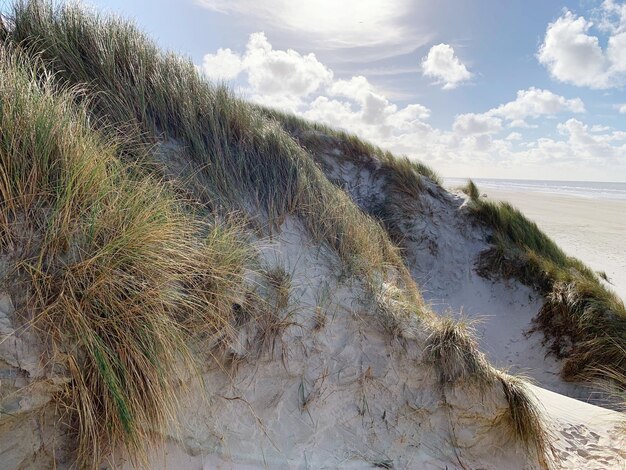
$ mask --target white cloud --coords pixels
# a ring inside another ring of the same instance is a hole
[[[470,79],[473,76],[455,54],[454,49],[449,45],[443,43],[431,47],[427,56],[422,59],[422,69],[424,76],[435,78],[439,84],[442,84],[445,90],[456,88],[460,84]]]
[[[489,115],[501,117],[512,121],[523,120],[530,117],[534,118],[544,115],[554,115],[566,111],[576,113],[581,113],[585,112],[585,108],[584,104],[580,98],[567,99],[550,91],[532,87],[526,90],[518,90],[516,100],[515,100],[499,106],[489,111]]]
[[[222,13],[239,15],[259,27],[294,32],[298,32],[299,36],[307,36],[324,46],[336,48],[373,46],[385,44],[396,44],[415,41],[416,35],[407,25],[406,19],[413,3],[409,0],[301,0],[296,2],[289,0],[196,0],[196,3],[208,9]]]
[[[332,71],[311,54],[305,54],[290,50],[275,50],[262,32],[251,35],[245,51],[239,54],[225,48],[208,55],[202,66],[206,73],[224,77],[239,77],[243,92],[253,101],[289,110],[310,119],[352,132],[394,152],[425,160],[445,174],[475,174],[479,171],[486,176],[505,176],[507,169],[516,177],[534,177],[539,168],[545,178],[602,177],[601,168],[611,168],[611,174],[626,168],[626,132],[612,130],[603,126],[590,126],[576,119],[570,119],[557,125],[555,121],[541,122],[542,126],[558,132],[555,138],[542,137],[525,139],[519,132],[504,131],[512,127],[538,128],[531,120],[566,113],[584,113],[584,103],[578,98],[569,99],[546,90],[533,88],[518,91],[514,100],[481,112],[457,115],[450,129],[436,128],[428,122],[431,111],[419,102],[400,107],[382,90],[362,75],[336,80]],[[218,71],[222,63],[226,70]]]
[[[626,32],[624,28],[623,5],[619,5],[619,19],[615,18],[617,5],[611,1],[602,3],[602,10],[606,13],[603,20],[600,24],[600,28],[610,33],[606,48],[602,48],[598,37],[588,34],[593,24],[582,16],[578,17],[568,10],[554,22],[548,25],[543,43],[540,47],[537,56],[539,62],[546,66],[553,78],[559,81],[579,86],[584,86],[596,89],[605,89],[619,87],[626,83]]]
[[[485,134],[491,134],[499,132],[502,128],[502,123],[501,119],[483,114],[468,113],[459,115],[456,117],[453,125],[453,130],[460,135]]]
[[[618,109],[620,114],[626,114],[626,104],[622,104],[617,106],[619,106],[619,108]]]
[[[520,119],[515,119],[509,123],[509,127],[514,128],[518,128],[533,129],[538,127],[538,125],[534,124],[530,124],[525,121],[526,120]]]
[[[315,99],[303,113],[305,117],[315,120],[319,120],[350,131],[358,133],[369,139],[377,140],[408,132],[415,132],[424,125],[423,121],[429,117],[430,113],[429,109],[419,104],[410,104],[402,109],[392,103],[363,76],[356,76],[348,80],[337,80],[327,87],[326,93],[334,98],[320,96]]]
[[[231,80],[236,78],[244,69],[244,65],[241,57],[228,49],[219,49],[216,54],[206,54],[203,59],[202,70],[206,76],[214,80]]]
[[[606,31],[612,33],[626,31],[626,4],[617,3],[613,0],[605,0],[601,5],[594,13],[598,18],[598,26],[602,31]]]
[[[317,59],[313,53],[302,55],[295,51],[290,49],[286,51],[273,50],[264,33],[254,33],[250,35],[244,60],[245,67],[248,74],[248,80],[256,92],[264,96],[277,94],[298,97],[306,96],[315,91],[321,86],[330,82],[333,76],[332,72]]]
[[[538,126],[529,124],[525,119],[543,116],[552,116],[564,112],[581,113],[585,112],[585,106],[580,98],[569,99],[546,90],[532,87],[526,90],[518,90],[516,99],[479,114],[475,113],[468,113],[457,116],[453,125],[453,130],[461,135],[480,134],[494,134],[502,130],[504,121],[508,121],[509,128],[534,128]]]
[[[334,80],[332,71],[323,64],[312,54],[303,55],[293,50],[275,50],[263,33],[252,33],[244,54],[237,54],[228,49],[220,49],[217,53],[205,55],[202,70],[211,78],[233,79],[244,73],[246,77],[246,84],[242,90],[249,98],[258,103],[299,113],[310,119],[322,121],[360,134],[369,139],[379,139],[404,132],[415,132],[430,115],[430,109],[414,102],[400,109],[363,76],[354,76],[347,80]]]
[[[575,155],[582,157],[588,160],[602,160],[618,156],[619,150],[610,144],[611,139],[611,135],[600,135],[590,134],[588,126],[581,122],[572,118],[565,122],[558,125],[557,128],[560,133],[568,136],[568,143]]]
[[[237,54],[228,49],[221,49],[215,54],[205,54],[203,61],[202,70],[208,77],[216,79],[233,79],[243,72],[247,74],[249,87],[248,91],[256,101],[293,110],[299,106],[301,99],[316,91],[321,87],[331,82],[333,75],[332,71],[319,62],[313,53],[303,55],[291,49],[286,51],[274,50],[263,32],[250,34],[245,54]]]

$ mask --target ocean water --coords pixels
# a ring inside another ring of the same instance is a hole
[[[488,190],[489,189],[507,191],[525,191],[567,196],[572,196],[590,199],[605,199],[626,201],[626,183],[604,182],[562,181],[534,180],[491,179],[474,178],[473,180],[480,189]],[[444,178],[444,186],[449,187],[457,187],[466,184],[467,179],[457,178]]]

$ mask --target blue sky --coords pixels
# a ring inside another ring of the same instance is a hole
[[[163,47],[188,56],[213,80],[227,81],[242,97],[278,107],[352,131],[391,150],[428,162],[444,176],[626,181],[626,6],[617,0],[543,1],[395,0],[210,0],[150,1],[92,0],[86,3],[133,20]]]

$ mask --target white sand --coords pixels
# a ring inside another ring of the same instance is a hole
[[[202,384],[194,382],[180,392],[180,428],[166,436],[167,446],[150,454],[153,469],[368,468],[390,466],[399,469],[541,469],[538,461],[524,452],[522,445],[511,438],[505,394],[497,383],[485,390],[466,384],[441,386],[434,368],[423,360],[427,330],[417,317],[397,318],[400,336],[388,334],[390,319],[382,308],[394,299],[383,288],[373,303],[358,279],[343,279],[337,255],[313,242],[299,221],[288,217],[277,236],[259,246],[264,265],[284,267],[292,276],[289,306],[277,313],[286,326],[273,333],[276,339],[261,347],[259,335],[268,312],[252,315],[225,349],[217,366],[209,351],[197,351],[206,361]],[[483,321],[478,327],[480,345],[494,365],[528,373],[542,388],[530,387],[545,408],[541,418],[551,431],[559,468],[580,469],[625,468],[619,414],[542,389],[585,398],[580,389],[559,379],[559,363],[547,355],[539,334],[525,335],[542,301],[533,291],[515,281],[491,281],[478,276],[474,269],[477,255],[487,248],[486,231],[466,213],[463,198],[447,194],[432,184],[415,200],[404,200],[397,220],[405,237],[405,254],[412,273],[424,290],[426,298],[441,314],[463,315]],[[16,421],[0,422],[0,468],[47,468],[34,458],[46,452],[39,419],[32,418],[37,409],[52,400],[49,389],[40,404],[18,392],[15,407]],[[334,177],[346,181],[354,199],[363,204],[378,203],[384,187],[363,170],[346,162],[336,165]],[[16,344],[3,343],[0,335],[0,360],[26,370],[27,357]],[[12,339],[10,305],[0,302],[0,334]],[[114,456],[106,468],[131,468],[121,456]],[[321,325],[314,319],[321,314],[324,319]]]
[[[531,219],[569,255],[576,257],[595,270],[606,272],[617,294],[626,300],[626,201],[617,201],[557,195],[542,193],[495,190],[490,189],[483,191],[491,198],[509,202],[518,208]]]

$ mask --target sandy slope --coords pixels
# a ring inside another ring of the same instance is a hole
[[[626,457],[624,429],[625,423],[622,415],[613,411],[601,408],[566,397],[538,387],[532,387],[537,398],[543,405],[547,416],[551,422],[554,447],[559,460],[560,468],[611,469],[626,469]]]
[[[395,202],[398,206],[392,216],[401,235],[401,244],[406,262],[426,299],[439,314],[465,318],[473,322],[482,350],[494,365],[528,377],[546,389],[584,400],[596,399],[593,390],[581,385],[563,381],[559,374],[560,366],[542,343],[542,333],[529,333],[533,327],[532,320],[540,308],[542,300],[534,291],[514,280],[487,280],[476,273],[475,268],[478,256],[489,247],[487,230],[476,223],[466,210],[466,197],[461,193],[450,193],[428,182],[417,198],[410,198],[403,194],[391,197],[391,206]],[[390,189],[383,181],[384,176],[375,176],[334,152],[325,156],[326,171],[331,179],[341,182],[357,203],[367,212],[382,202]]]
[[[336,260],[308,243],[306,235],[294,223],[288,223],[284,231],[273,244],[265,246],[264,257],[269,264],[284,263],[294,277],[294,300],[300,304],[292,319],[299,327],[283,332],[279,358],[265,354],[252,363],[244,361],[230,377],[215,369],[205,372],[206,392],[196,387],[184,400],[185,427],[170,439],[164,451],[152,454],[152,468],[173,468],[185,470],[276,468],[282,469],[335,468],[373,468],[390,465],[397,469],[482,469],[505,470],[537,468],[503,435],[501,442],[491,433],[476,432],[484,418],[479,403],[490,402],[489,393],[480,397],[462,388],[440,395],[427,370],[419,364],[419,354],[410,343],[398,344],[381,335],[376,319],[363,310],[358,285],[329,283]],[[618,413],[591,405],[531,385],[531,390],[541,405],[558,461],[553,468],[572,469],[626,469],[621,434],[622,417]],[[311,309],[321,302],[328,315],[328,323],[321,329],[311,328]],[[505,295],[508,299],[510,286],[492,286],[489,296]],[[241,336],[241,345],[252,348],[248,338]],[[332,295],[321,300],[319,287]],[[451,411],[453,419],[442,411],[442,403]],[[523,289],[519,296],[529,295]]]
[[[152,454],[151,468],[172,468],[187,470],[272,468],[277,469],[341,468],[452,469],[538,469],[503,432],[501,437],[488,430],[488,417],[483,412],[499,407],[492,400],[490,393],[476,394],[463,388],[441,392],[434,383],[432,375],[420,362],[420,355],[413,342],[398,343],[381,334],[377,321],[364,310],[359,287],[355,284],[343,285],[331,281],[336,260],[309,243],[306,236],[296,223],[288,222],[280,236],[264,248],[264,257],[270,265],[284,263],[293,276],[294,286],[293,301],[300,305],[291,318],[298,327],[285,330],[274,356],[267,351],[254,361],[243,361],[227,374],[213,368],[204,373],[205,389],[197,386],[183,396],[185,427],[172,435],[164,451]],[[625,468],[620,438],[616,430],[621,418],[619,414],[574,400],[537,387],[530,387],[543,410],[552,435],[551,441],[559,461],[553,468],[592,469]],[[311,310],[320,304],[328,316],[323,328],[311,327]],[[241,354],[254,354],[254,341],[244,335],[240,336]],[[121,459],[111,463],[111,468],[124,464]],[[332,295],[320,297],[320,288]]]
[[[190,469],[317,468],[476,469],[539,469],[540,463],[511,438],[507,403],[501,388],[495,385],[484,391],[469,383],[442,386],[433,367],[424,362],[425,329],[416,316],[405,320],[402,336],[393,337],[382,323],[387,318],[379,306],[388,301],[381,278],[380,298],[370,299],[359,279],[344,279],[337,255],[313,242],[297,219],[288,218],[273,239],[258,245],[267,268],[281,266],[290,274],[291,286],[288,305],[273,311],[282,327],[264,331],[267,312],[252,315],[243,321],[237,335],[222,352],[197,351],[207,361],[201,382],[180,390],[181,426],[166,436],[167,446],[150,454],[151,468]],[[404,202],[396,216],[404,233],[405,258],[427,299],[440,314],[462,315],[483,321],[477,327],[481,346],[495,365],[530,374],[541,386],[575,397],[587,398],[589,391],[560,380],[557,362],[547,356],[539,335],[525,335],[541,302],[532,291],[516,282],[488,281],[474,272],[475,257],[487,247],[485,230],[475,224],[465,211],[465,199],[428,183],[418,199]],[[621,417],[616,413],[535,387],[536,399],[545,406],[544,419],[550,428],[559,468],[578,469],[626,468],[618,429]],[[0,420],[0,468],[40,468],[48,446],[34,412],[50,403],[50,390],[37,404],[24,398],[16,389],[13,412],[25,418]],[[329,171],[334,179],[344,181],[356,201],[363,205],[376,204],[386,189],[365,170],[335,159]],[[37,351],[24,352],[17,346],[0,340],[0,370],[23,372],[26,361],[37,362]],[[0,302],[0,333],[13,340],[10,305]],[[103,468],[132,468],[119,454]],[[258,289],[268,289],[259,279]]]
[[[338,261],[334,255],[314,245],[296,221],[288,220],[279,235],[263,248],[263,257],[269,266],[283,265],[292,276],[291,306],[281,313],[292,325],[279,332],[276,341],[259,350],[257,326],[253,320],[243,331],[230,352],[234,366],[228,370],[211,366],[203,375],[204,387],[194,385],[189,392],[181,392],[183,428],[172,433],[166,453],[153,453],[153,468],[199,469],[228,468],[270,468],[274,469],[309,468],[378,468],[455,469],[470,468],[503,469],[505,461],[511,468],[532,469],[540,468],[507,433],[507,425],[493,427],[506,407],[499,387],[481,392],[471,387],[439,388],[436,373],[422,361],[423,339],[418,328],[414,339],[394,339],[380,326],[381,313],[366,300],[358,281],[337,282]],[[315,323],[315,309],[322,308],[325,319],[321,327]],[[111,463],[111,469],[124,463],[122,459]]]

